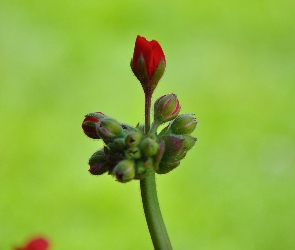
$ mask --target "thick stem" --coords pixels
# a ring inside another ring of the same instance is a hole
[[[164,223],[159,204],[157,194],[155,176],[155,172],[154,170],[149,173],[149,175],[140,181],[140,184],[142,200],[144,210],[146,219],[151,237],[155,250],[172,250],[172,248],[166,228]],[[150,127],[150,113],[152,92],[145,92],[145,133],[148,134]]]
[[[156,187],[155,176],[155,172],[151,172],[148,176],[140,181],[141,193],[144,211],[145,213],[146,219],[155,250],[171,250],[172,248],[169,238],[162,216],[158,200]]]

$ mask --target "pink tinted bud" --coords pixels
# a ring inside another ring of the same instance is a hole
[[[90,158],[88,163],[90,167],[89,172],[93,175],[100,175],[106,172],[108,168],[108,165],[105,158],[104,150],[102,149],[93,154]]]
[[[93,139],[100,139],[99,135],[98,135],[96,127],[99,122],[104,118],[107,117],[107,116],[100,112],[96,112],[94,113],[90,113],[86,115],[84,121],[83,119],[82,128],[85,134],[89,137]]]
[[[161,124],[174,119],[175,118],[176,118],[179,113],[180,109],[181,108],[178,100],[176,95],[174,94],[168,94],[170,95],[165,95],[157,99],[154,105],[154,119],[157,123]]]

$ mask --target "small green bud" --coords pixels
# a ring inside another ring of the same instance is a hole
[[[110,140],[117,138],[123,137],[124,136],[123,129],[119,123],[114,119],[110,118],[105,118],[98,124],[97,129],[97,131],[100,137],[105,140],[107,141]]]
[[[140,160],[136,162],[136,174],[134,178],[134,179],[138,179],[140,180],[144,178],[148,173],[149,171],[153,166],[153,160],[152,158],[148,158],[146,161],[142,161]]]
[[[116,165],[112,173],[120,183],[125,183],[134,179],[135,175],[135,168],[134,161],[132,160],[122,160]]]
[[[150,157],[156,155],[159,149],[159,147],[158,143],[154,140],[150,138],[146,138],[141,142],[140,147],[146,157]]]
[[[177,116],[177,118],[170,124],[169,131],[170,129],[173,134],[181,135],[182,134],[190,134],[195,130],[197,123],[196,119],[193,114],[181,114]]]
[[[104,173],[108,170],[108,166],[107,162],[105,158],[104,150],[102,149],[96,152],[90,157],[89,162],[90,167],[89,172],[94,175],[100,175]]]
[[[121,152],[126,149],[125,140],[124,138],[116,138],[116,139],[107,144],[107,145],[110,149],[111,151],[116,152]]]
[[[138,132],[133,131],[131,132],[126,136],[125,141],[126,145],[130,147],[133,147],[138,146],[141,140],[142,136],[142,134]]]
[[[180,110],[180,105],[176,95],[174,94],[169,94],[161,97],[157,99],[154,105],[154,119],[156,123],[161,124],[174,119],[175,118],[176,118]]]
[[[141,156],[141,152],[139,148],[137,147],[132,147],[128,148],[125,152],[125,156],[129,159],[139,159]]]

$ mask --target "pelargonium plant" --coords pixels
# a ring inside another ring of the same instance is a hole
[[[145,123],[134,126],[116,120],[101,112],[95,112],[87,114],[82,124],[83,131],[89,137],[96,140],[103,140],[104,144],[103,148],[95,152],[89,159],[89,172],[93,175],[100,175],[107,173],[114,177],[119,183],[125,183],[135,180],[139,180],[140,184],[142,201],[147,223],[153,244],[155,249],[164,250],[172,248],[169,238],[161,213],[158,200],[155,179],[155,174],[166,174],[178,167],[181,161],[195,144],[197,139],[190,135],[195,130],[197,123],[195,116],[192,114],[179,114],[181,107],[176,94],[166,94],[160,97],[154,102],[153,117],[153,121],[150,125],[151,100],[153,93],[165,71],[166,65],[166,61],[164,53],[160,45],[156,40],[148,41],[143,37],[137,36],[135,44],[133,57],[131,60],[131,68],[134,74],[141,84],[145,95]],[[168,124],[160,131],[158,131],[159,125]]]

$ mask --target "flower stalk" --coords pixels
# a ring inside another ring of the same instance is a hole
[[[133,57],[130,64],[132,71],[141,84],[143,89],[145,100],[145,120],[144,124],[137,124],[135,128],[129,124],[120,122],[100,112],[89,113],[85,117],[82,124],[82,128],[85,134],[92,139],[101,140],[104,142],[103,148],[95,152],[90,158],[88,162],[90,167],[89,173],[93,175],[100,175],[107,173],[112,176],[120,183],[125,183],[135,180],[140,180],[140,185],[142,202],[147,224],[155,250],[171,250],[172,248],[159,205],[156,186],[156,179],[155,174],[166,174],[173,170],[180,165],[180,161],[185,157],[187,153],[195,144],[197,139],[191,136],[197,124],[195,117],[191,114],[183,114],[179,115],[181,107],[176,94],[167,94],[160,97],[155,101],[153,108],[153,122],[151,125],[151,102],[153,93],[166,68],[166,61],[164,53],[160,45],[156,40],[148,41],[143,37],[137,36],[135,44]],[[159,126],[169,123],[164,129],[158,133]]]
[[[168,250],[172,249],[169,237],[165,225],[160,208],[158,200],[156,185],[155,172],[153,169],[149,174],[149,175],[144,178],[140,181],[140,185],[142,201],[145,215],[150,234],[155,250]],[[150,117],[151,99],[151,95],[145,95],[146,99],[145,100],[145,133],[147,134],[149,130],[150,126]]]

